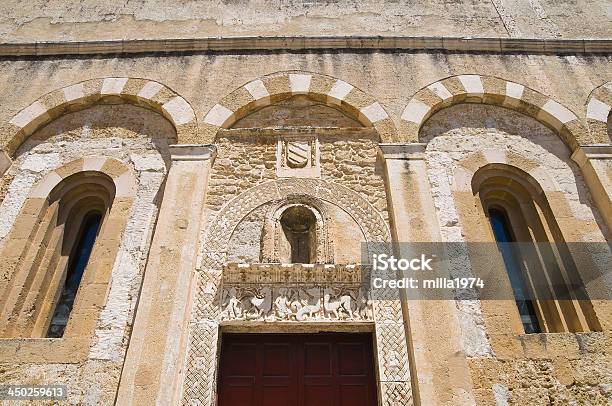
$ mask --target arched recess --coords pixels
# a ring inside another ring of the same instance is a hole
[[[230,238],[238,223],[249,213],[256,208],[269,201],[282,201],[296,195],[302,195],[304,190],[309,190],[311,198],[330,202],[346,211],[360,226],[367,242],[390,242],[390,232],[384,220],[377,210],[361,196],[349,189],[338,184],[318,179],[305,178],[301,179],[293,179],[289,178],[262,183],[250,189],[228,202],[220,211],[209,227],[203,246],[204,253],[203,262],[198,268],[211,267],[215,270],[226,256]]]
[[[43,126],[66,113],[84,109],[102,101],[107,100],[112,103],[122,102],[144,107],[160,113],[170,121],[176,129],[178,142],[185,143],[192,139],[197,127],[196,115],[188,102],[172,90],[158,82],[144,79],[120,77],[103,78],[87,80],[50,92],[23,109],[10,119],[2,128],[0,134],[0,173],[4,172],[15,152],[27,137]]]
[[[332,77],[309,72],[289,71],[270,74],[254,80],[240,87],[225,97],[208,111],[203,120],[203,134],[204,142],[212,143],[218,130],[222,128],[228,128],[239,119],[260,108],[288,98],[294,95],[307,95],[311,98],[343,111],[363,124],[376,129],[382,141],[387,142],[398,141],[397,131],[392,121],[384,109],[375,99],[348,83]]]
[[[83,308],[74,313],[79,317],[79,328],[71,331],[67,336],[74,337],[77,333],[88,340],[92,338],[96,320],[106,298],[106,288],[110,280],[110,273],[122,240],[122,236],[128,219],[126,214],[132,206],[136,195],[135,177],[129,166],[116,159],[99,156],[92,156],[70,162],[46,174],[31,190],[12,226],[7,240],[13,243],[3,246],[0,255],[8,261],[4,269],[8,283],[0,287],[0,319],[4,320],[2,334],[6,337],[20,336],[37,338],[45,329],[45,314],[55,290],[46,288],[61,286],[60,279],[66,262],[56,262],[57,255],[64,255],[64,241],[69,241],[68,248],[74,244],[75,232],[85,215],[94,210],[103,217],[93,254],[95,259],[89,266],[89,275],[96,275],[95,283],[85,282],[87,302],[96,312]],[[26,343],[26,347],[33,344],[32,353],[43,358],[48,349],[36,347],[36,343]],[[81,339],[79,345],[89,349],[90,343]],[[66,352],[59,351],[56,357],[65,357]],[[80,316],[90,311],[88,318]],[[36,309],[37,314],[25,309]]]
[[[481,103],[505,107],[527,115],[534,118],[554,130],[573,152],[578,146],[606,142],[591,136],[575,114],[563,105],[537,91],[520,84],[491,76],[475,75],[457,75],[435,82],[418,91],[408,103],[401,116],[400,127],[403,142],[418,142],[420,129],[429,117],[444,108],[461,103]]]
[[[609,132],[608,127],[608,123],[612,106],[612,81],[603,84],[593,90],[589,96],[586,106],[586,116],[589,129],[594,139],[595,139],[599,142],[608,143],[612,143],[612,133]]]

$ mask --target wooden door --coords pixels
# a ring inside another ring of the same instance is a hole
[[[376,389],[371,334],[223,334],[222,341],[218,390],[220,406],[376,406]]]

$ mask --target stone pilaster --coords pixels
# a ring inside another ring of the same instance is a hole
[[[184,356],[188,319],[193,294],[198,247],[209,172],[216,153],[215,147],[207,145],[174,145],[170,147],[172,162],[165,187],[164,194],[145,272],[144,280],[122,376],[117,401],[119,405],[138,404],[176,404],[181,373],[180,368]]]
[[[608,229],[608,234],[612,233],[612,145],[606,144],[600,145],[589,145],[578,147],[574,152],[571,157],[579,166],[587,184],[594,202],[600,212],[601,216],[605,222]]]
[[[461,329],[457,316],[454,301],[450,296],[447,300],[427,299],[426,292],[412,290],[402,297],[404,322],[408,342],[414,403],[422,405],[443,405],[474,404],[473,387],[465,354],[459,337]],[[380,147],[385,163],[388,203],[393,241],[401,242],[440,242],[439,227],[429,183],[425,155],[426,144],[413,144],[381,144]],[[407,247],[400,245],[396,254],[407,256],[412,254],[403,251]]]

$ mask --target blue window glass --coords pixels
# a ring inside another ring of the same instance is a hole
[[[527,287],[518,257],[518,253],[514,251],[511,243],[516,242],[507,217],[503,211],[492,208],[489,212],[489,217],[495,237],[502,255],[509,278],[524,329],[526,333],[540,333],[541,331],[534,307],[533,301],[529,299]]]
[[[53,338],[58,338],[63,336],[84,271],[92,251],[102,218],[101,214],[97,213],[89,213],[84,219],[79,236],[75,243],[76,247],[72,252],[69,258],[66,279],[52,318],[50,324],[46,337]]]

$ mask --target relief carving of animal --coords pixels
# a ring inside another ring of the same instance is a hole
[[[314,314],[318,313],[321,309],[321,298],[320,289],[315,287],[304,291],[306,295],[306,299],[302,299],[301,301],[294,301],[291,306],[297,309],[295,315],[296,321],[304,321],[306,317],[313,318]]]
[[[251,306],[247,313],[249,318],[258,318],[256,317],[266,318],[270,313],[272,309],[272,290],[270,286],[267,286],[258,291],[256,290],[252,292],[252,295],[249,299]]]
[[[353,317],[352,305],[353,297],[347,292],[343,294],[340,290],[336,289],[326,288],[324,291],[324,301],[323,299],[324,313],[326,318],[330,318],[332,313],[336,319],[340,319],[342,312],[349,318]]]

